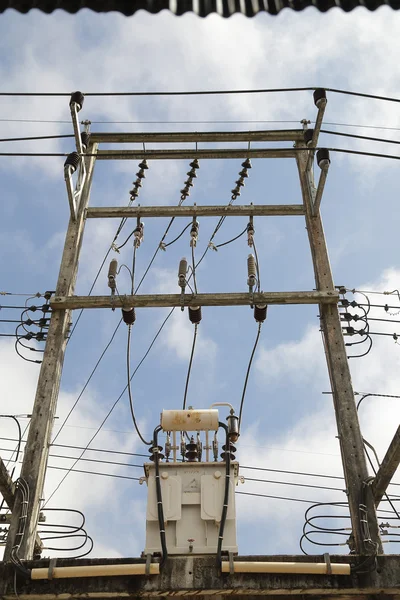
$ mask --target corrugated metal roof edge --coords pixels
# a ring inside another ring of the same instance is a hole
[[[314,6],[321,12],[325,12],[335,7],[339,7],[347,13],[362,5],[368,10],[373,11],[384,5],[388,6],[395,10],[400,9],[400,0],[130,0],[0,0],[0,13],[10,8],[22,13],[26,13],[35,8],[48,14],[60,9],[70,13],[76,13],[84,7],[98,13],[115,11],[128,16],[135,14],[139,9],[155,14],[165,9],[169,10],[178,16],[193,12],[202,18],[215,13],[226,18],[239,13],[251,18],[261,12],[266,12],[272,15],[278,14],[282,9],[287,8],[297,11],[301,11],[310,6]]]

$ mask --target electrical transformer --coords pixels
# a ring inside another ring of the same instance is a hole
[[[169,554],[216,554],[218,545],[218,541],[221,531],[221,519],[223,519],[223,531],[222,552],[238,553],[236,535],[235,488],[239,479],[239,464],[234,459],[234,448],[230,441],[222,446],[223,453],[218,454],[217,430],[220,425],[217,410],[192,410],[163,411],[160,429],[167,434],[165,446],[157,445],[150,450],[158,455],[150,457],[153,462],[144,464],[145,476],[141,482],[146,482],[148,489],[146,521],[146,543],[144,554],[149,555],[162,553],[160,537],[160,508],[162,509],[166,546]],[[231,414],[225,429],[231,433],[230,439],[237,440],[237,417]],[[161,496],[161,501],[157,493],[157,476],[156,461],[157,459]],[[189,436],[187,432],[196,432],[196,440],[194,435]],[[223,511],[226,496],[228,498],[227,505]],[[205,438],[205,444],[201,439],[201,433]],[[177,438],[180,434],[180,442],[178,446]]]

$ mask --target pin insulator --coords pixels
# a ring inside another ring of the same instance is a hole
[[[116,286],[116,277],[118,265],[118,261],[116,259],[112,259],[109,266],[108,275],[108,287],[113,290],[115,290]]]
[[[84,131],[82,132],[81,133],[81,141],[83,149],[86,151],[87,148],[89,143],[90,137],[90,133]]]
[[[123,321],[128,325],[133,325],[136,319],[135,310],[134,306],[133,308],[128,309],[122,308],[122,310],[121,308]]]
[[[323,169],[328,167],[330,163],[330,157],[329,150],[328,150],[324,148],[323,149],[319,149],[317,152],[317,163],[320,168]]]
[[[187,262],[186,258],[185,257],[180,260],[178,271],[178,283],[181,288],[184,289],[186,285]]]
[[[193,436],[192,436],[190,441],[186,446],[186,451],[185,458],[186,458],[188,462],[195,462],[198,458],[198,446],[196,441],[195,443]]]
[[[255,305],[254,308],[254,316],[255,320],[259,323],[263,323],[265,321],[267,314],[267,305]]]
[[[158,454],[159,461],[164,459],[164,455],[161,452],[163,448],[161,447],[163,446],[153,446],[149,448],[149,452],[151,453],[150,460],[154,462],[155,460],[155,454]]]
[[[325,89],[321,88],[317,88],[313,93],[314,103],[318,109],[321,101],[322,100],[327,100],[326,93]]]
[[[202,316],[201,306],[197,306],[199,307],[188,307],[188,311],[189,319],[193,324],[198,324],[201,322]]]
[[[229,444],[229,452],[230,458],[231,460],[235,460],[235,453],[237,449],[236,448],[233,444]],[[223,451],[220,456],[225,463],[227,456],[227,446],[223,444],[222,449]]]
[[[314,129],[308,129],[304,131],[304,139],[307,146],[309,146],[311,145],[314,131]]]
[[[82,108],[84,100],[84,96],[81,91],[76,91],[71,94],[69,106],[70,104],[70,108],[74,102],[77,106],[77,112],[79,112]]]
[[[64,164],[64,167],[70,166],[73,167],[73,172],[75,172],[77,168],[80,163],[81,158],[79,154],[76,152],[71,152],[67,157]]]
[[[189,164],[192,169],[198,169],[200,168],[199,164],[198,159],[195,159],[190,163]]]
[[[248,157],[242,164],[241,166],[246,169],[248,169],[252,168],[251,160]]]
[[[255,285],[256,276],[257,274],[255,258],[253,254],[249,254],[248,257],[247,261],[248,273],[248,279],[247,283],[250,287]]]

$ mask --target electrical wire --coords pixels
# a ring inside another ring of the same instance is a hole
[[[337,132],[321,129],[320,132],[321,133],[343,137],[362,140],[379,142],[381,143],[400,144],[400,140],[397,140],[364,136],[342,132]]]
[[[195,258],[194,245],[193,243],[191,247],[192,265],[192,271],[194,287],[194,293],[196,294],[198,293],[197,286],[196,270],[197,266],[195,263]]]
[[[47,504],[57,491],[65,480],[69,473],[72,469],[79,461],[87,450],[92,442],[96,437],[120,400],[123,396],[128,386],[126,385],[124,389],[114,403],[88,443],[83,449],[80,455],[76,460],[72,466],[65,475],[51,494],[49,498],[46,503]],[[162,330],[168,320],[172,314],[174,309],[172,309],[164,320],[154,337],[147,350],[140,361],[130,377],[130,381],[131,381],[148,355]]]
[[[164,245],[163,244],[163,249],[165,249],[173,244],[178,240],[181,238],[181,237],[187,230],[192,224],[192,221],[190,221],[176,238],[175,238],[170,242]]]
[[[314,151],[321,149],[328,150],[329,152],[346,154],[360,156],[389,159],[399,161],[400,157],[399,155],[395,155],[357,150],[343,148],[323,147],[308,148]],[[40,157],[65,158],[69,155],[66,153],[53,153],[5,152],[0,152],[0,157]],[[107,154],[105,150],[100,156],[104,159],[111,158],[117,160],[126,158],[126,154],[117,154],[119,153]],[[286,148],[274,148],[274,152],[278,154],[283,153],[287,153],[288,149]],[[295,153],[304,151],[303,148],[294,147],[289,150]],[[96,157],[97,154],[84,153],[86,157]],[[151,159],[151,150],[149,153]]]
[[[198,323],[196,323],[194,327],[194,332],[191,352],[189,364],[188,369],[185,386],[183,404],[183,410],[187,409],[186,408],[186,405],[188,388],[190,377],[192,365],[195,348],[197,336],[198,328]]]
[[[339,476],[324,474],[320,474],[268,468],[245,465],[241,465],[241,470],[245,469],[266,472],[270,472],[286,474],[319,478],[326,478],[331,479],[344,480],[344,478]],[[88,448],[87,451],[102,453],[115,454],[138,457],[148,458],[148,454],[126,452],[101,448]],[[129,463],[123,463],[112,461],[105,461],[97,459],[87,459],[81,458],[82,461],[110,464],[121,466],[138,467],[142,468],[142,465],[137,465]],[[52,447],[59,448],[64,448],[74,450],[82,450],[86,447],[63,444],[51,444]],[[74,460],[76,457],[60,455],[50,453],[49,456],[55,458],[67,459]],[[0,437],[1,440],[10,441],[18,441],[14,438]],[[12,450],[7,448],[0,448],[0,451],[7,451],[12,452]],[[400,483],[391,482],[391,485],[396,486],[400,486]],[[22,440],[22,443],[26,443],[26,440]]]
[[[293,119],[291,120],[167,120],[150,120],[128,121],[103,121],[93,120],[89,122],[92,124],[132,124],[136,125],[147,124],[191,124],[195,125],[200,124],[270,124],[300,124],[299,120]],[[400,128],[387,126],[377,125],[355,124],[331,122],[324,121],[325,125],[341,127],[349,127],[361,129],[383,130],[394,131],[400,131]],[[70,126],[71,122],[67,120],[52,120],[30,119],[21,119],[1,118],[0,122],[8,122],[48,124],[66,124]],[[307,123],[316,123],[311,120]],[[83,120],[81,123],[86,124]]]
[[[9,418],[13,419],[17,426],[18,430],[18,441],[17,445],[15,461],[13,462],[18,462],[18,460],[20,452],[22,439],[22,432],[20,424],[17,418],[13,415],[0,414],[0,418]],[[13,456],[15,452],[15,450],[12,455]]]
[[[138,425],[136,419],[134,410],[133,403],[131,388],[130,362],[130,357],[131,335],[131,325],[128,326],[127,351],[126,357],[127,373],[127,385],[129,400],[129,404],[132,418],[134,426],[138,436],[145,445],[150,446],[152,445],[152,441],[147,442],[141,433]]]
[[[235,241],[241,237],[245,234],[247,230],[247,225],[244,230],[239,234],[235,237],[223,243],[216,245],[215,248],[219,248],[227,245]]]
[[[294,498],[290,497],[283,497],[279,496],[262,494],[258,493],[246,492],[235,491],[235,494],[242,495],[258,497],[274,499],[290,501],[305,503],[310,504],[315,504],[315,501],[311,500]]]
[[[84,97],[118,97],[123,96],[142,97],[165,96],[194,96],[217,95],[231,95],[254,94],[277,93],[284,93],[314,91],[318,89],[322,89],[326,91],[339,94],[398,103],[400,103],[400,98],[372,94],[336,88],[332,88],[320,86],[308,86],[306,87],[272,88],[263,88],[216,90],[176,91],[151,91],[145,92],[141,91],[119,92],[84,92]],[[27,97],[71,97],[71,92],[0,92],[0,96]]]
[[[52,442],[53,445],[55,441],[59,436],[61,432],[64,428],[66,423],[74,410],[88,386],[98,367],[100,363],[114,339],[117,333],[119,327],[123,319],[121,318],[110,339],[100,356],[90,374],[77,398],[63,421],[59,429],[53,439]]]
[[[0,139],[0,143],[4,142],[25,141],[44,140],[55,139],[70,138],[74,138],[74,134],[67,134],[65,135],[54,135],[42,136],[26,137],[8,138],[4,138]]]
[[[248,380],[253,360],[256,350],[260,336],[261,331],[262,323],[258,323],[258,329],[257,334],[248,365],[242,394],[240,405],[239,416],[238,427],[240,432],[242,416],[243,409]]]

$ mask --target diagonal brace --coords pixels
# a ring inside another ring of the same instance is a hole
[[[379,505],[385,492],[399,465],[400,461],[400,426],[399,426],[393,438],[372,484],[372,490],[376,508]]]

